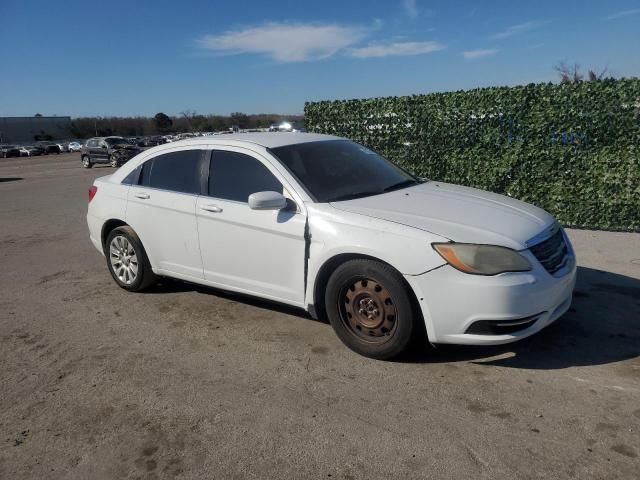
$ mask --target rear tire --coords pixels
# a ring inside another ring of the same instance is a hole
[[[128,226],[122,226],[114,229],[108,234],[104,249],[108,268],[115,282],[123,289],[134,292],[142,291],[157,282],[157,277],[153,272],[145,251],[139,238],[133,229]]]
[[[90,157],[86,156],[83,156],[81,160],[82,160],[82,164],[83,168],[92,168],[93,164],[91,161]]]
[[[345,262],[334,271],[327,284],[325,299],[325,308],[330,322],[341,341],[355,352],[370,358],[385,360],[396,357],[408,350],[414,338],[420,334],[419,321],[420,317],[410,292],[410,288],[399,273],[387,264],[375,260],[363,259],[356,259]]]

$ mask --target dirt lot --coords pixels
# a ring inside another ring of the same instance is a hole
[[[581,265],[573,307],[566,316],[533,338],[502,348],[439,347],[422,351],[402,362],[379,362],[359,357],[342,346],[329,326],[288,308],[170,281],[145,294],[130,294],[115,286],[102,258],[89,242],[85,220],[87,189],[95,177],[111,173],[110,167],[81,170],[78,154],[0,160],[0,442],[0,478],[96,479],[129,478],[557,478],[638,478],[640,471],[640,234],[570,231]]]

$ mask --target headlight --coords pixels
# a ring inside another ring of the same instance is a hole
[[[517,252],[511,249],[499,246],[456,243],[433,243],[432,246],[445,260],[448,264],[465,273],[481,275],[494,275],[506,272],[518,272],[531,270],[531,266],[528,260]]]

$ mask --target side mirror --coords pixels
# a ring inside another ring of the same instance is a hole
[[[248,203],[250,208],[256,210],[279,210],[285,207],[287,204],[286,198],[280,193],[273,191],[263,191],[251,194],[248,198]]]

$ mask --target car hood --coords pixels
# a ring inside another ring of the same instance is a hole
[[[500,245],[518,250],[527,248],[527,241],[555,223],[554,218],[542,209],[512,198],[472,188],[438,182],[427,182],[412,187],[387,193],[353,200],[330,203],[337,209],[393,222],[427,231],[460,243],[479,243]]]

